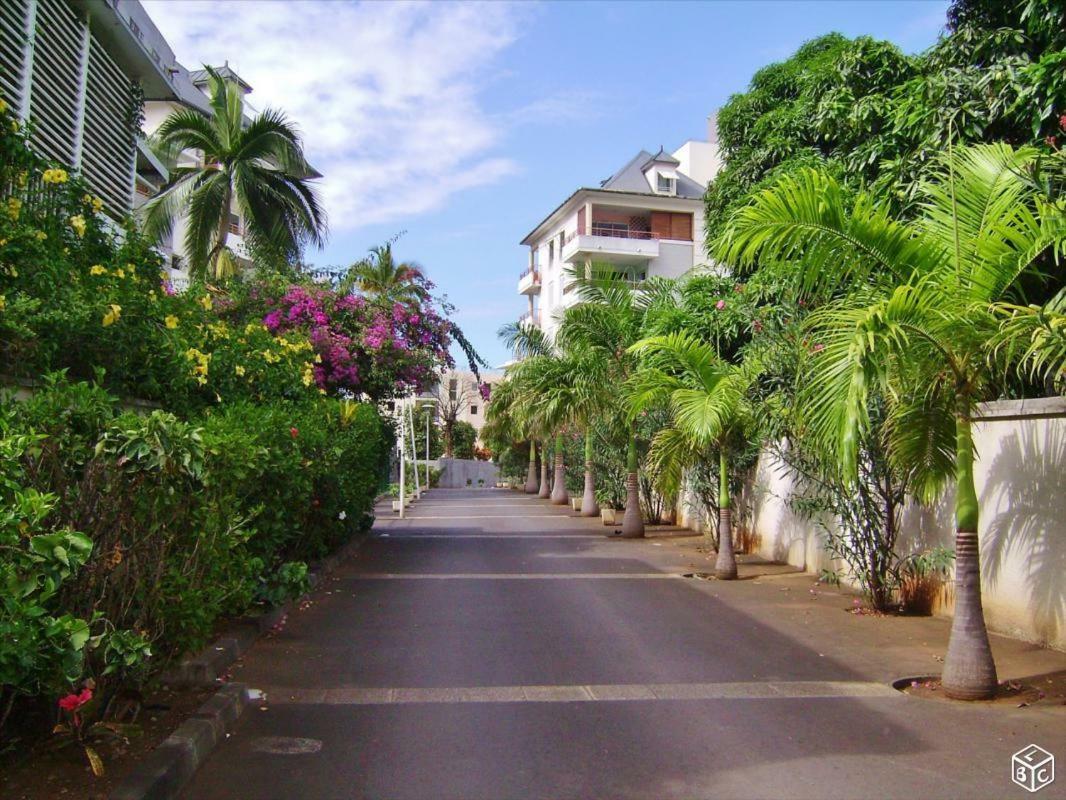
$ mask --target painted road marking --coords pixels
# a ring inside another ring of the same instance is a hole
[[[414,704],[588,702],[743,699],[754,700],[866,697],[903,697],[888,685],[872,682],[842,681],[771,681],[767,682],[726,682],[704,683],[576,685],[537,685],[437,688],[346,687],[327,689],[309,689],[273,686],[264,687],[269,703],[280,704],[342,705],[346,706]]]
[[[356,573],[343,576],[343,580],[562,580],[585,579],[676,579],[683,578],[683,574],[673,573]]]

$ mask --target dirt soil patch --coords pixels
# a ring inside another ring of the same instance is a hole
[[[106,773],[101,779],[93,776],[84,753],[79,746],[73,745],[57,750],[50,749],[48,741],[42,741],[26,751],[16,742],[0,755],[0,796],[6,800],[54,800],[58,798],[73,800],[106,800],[112,789],[142,758],[166,738],[202,705],[215,690],[211,687],[174,690],[161,688],[147,694],[137,722],[138,733],[130,737],[129,744],[99,742],[97,748],[104,762]]]
[[[976,701],[985,704],[1008,706],[1021,708],[1062,706],[1066,705],[1066,670],[1042,675],[1032,676],[1017,680],[1010,680],[1001,682],[993,699],[986,701]],[[944,694],[939,677],[913,678],[910,683],[900,688],[904,693],[925,699],[955,702]]]

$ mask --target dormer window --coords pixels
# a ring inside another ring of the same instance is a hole
[[[675,178],[669,176],[662,173],[657,173],[657,193],[664,194],[674,195],[676,182]]]

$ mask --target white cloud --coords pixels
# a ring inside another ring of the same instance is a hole
[[[321,187],[334,231],[389,221],[440,208],[454,192],[495,182],[518,170],[515,162],[495,152],[508,121],[490,114],[481,106],[479,92],[492,78],[497,57],[514,41],[526,12],[522,7],[501,3],[428,3],[252,2],[148,0],[143,3],[185,67],[226,62],[254,87],[248,102],[256,108],[281,107],[302,129],[308,158],[325,177]]]

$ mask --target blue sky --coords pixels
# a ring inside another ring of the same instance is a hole
[[[328,246],[307,259],[317,264],[348,264],[363,256],[368,248],[405,230],[395,249],[401,259],[418,261],[457,308],[455,319],[489,362],[500,363],[508,356],[494,332],[525,309],[514,289],[528,254],[517,242],[578,185],[595,185],[641,149],[676,148],[685,140],[706,138],[706,118],[734,92],[743,91],[758,67],[787,57],[806,40],[833,30],[852,36],[867,34],[892,41],[907,52],[918,52],[936,41],[947,5],[943,0],[799,2],[712,2],[384,3],[145,0],[146,7],[186,67],[226,60],[253,86],[252,105],[283,107],[301,127],[311,161],[325,174],[323,190],[332,230]]]

